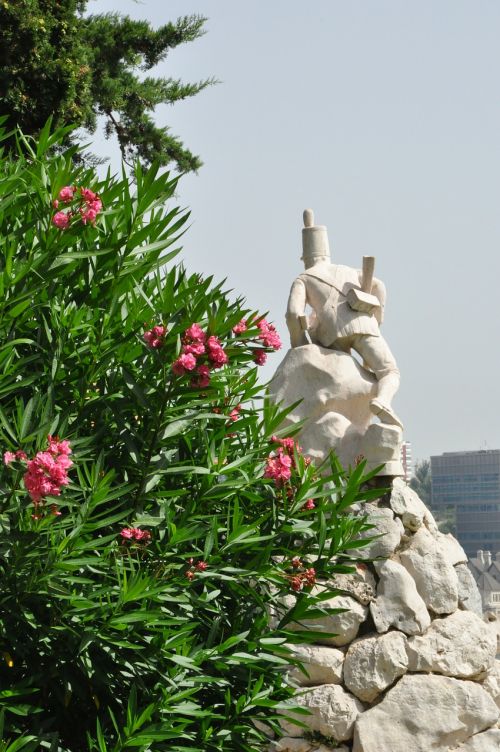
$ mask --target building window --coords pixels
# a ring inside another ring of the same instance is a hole
[[[500,591],[496,591],[498,592],[491,592],[490,597],[490,602],[493,603],[500,604]]]

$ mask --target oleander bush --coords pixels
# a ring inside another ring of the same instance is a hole
[[[175,259],[188,214],[175,207],[176,178],[137,166],[133,180],[108,175],[104,181],[75,161],[76,146],[61,154],[66,128],[52,132],[47,124],[37,142],[18,134],[18,156],[0,155],[0,441],[4,458],[0,472],[0,751],[26,750],[157,750],[206,752],[267,749],[260,720],[276,731],[279,709],[292,692],[285,679],[289,642],[314,639],[314,632],[292,631],[289,624],[324,613],[322,602],[333,590],[317,591],[311,586],[353,566],[346,552],[362,544],[356,537],[367,525],[348,510],[351,504],[377,494],[366,489],[362,464],[346,475],[334,460],[320,474],[303,456],[296,441],[279,431],[284,414],[261,398],[256,366],[280,344],[273,326],[241,300],[233,300],[214,280],[188,274]],[[280,597],[292,591],[298,596],[292,609],[280,607]]]

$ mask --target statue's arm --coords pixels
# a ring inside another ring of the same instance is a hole
[[[300,319],[305,314],[306,298],[306,290],[304,282],[300,279],[296,279],[292,286],[287,304],[286,321],[290,336],[291,347],[298,347],[304,345],[309,344],[306,334],[301,324]]]
[[[380,308],[376,310],[374,314],[376,319],[380,326],[383,322],[385,305],[386,301],[386,289],[384,283],[380,280],[374,277],[372,285],[372,294],[377,297],[380,303]]]

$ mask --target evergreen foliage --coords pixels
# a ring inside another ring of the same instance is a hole
[[[285,643],[315,640],[318,633],[290,627],[329,611],[322,602],[333,594],[335,572],[352,571],[353,560],[346,552],[367,543],[357,537],[368,525],[350,510],[351,503],[377,497],[381,491],[366,489],[363,463],[346,475],[333,458],[321,475],[295,448],[280,455],[280,441],[273,437],[284,417],[278,410],[259,400],[254,354],[266,349],[259,317],[239,300],[231,303],[220,284],[186,272],[173,262],[187,217],[171,204],[177,180],[152,168],[136,168],[133,192],[126,178],[98,180],[93,170],[75,166],[75,148],[56,154],[68,131],[43,128],[38,142],[18,136],[17,158],[0,157],[0,444],[6,454],[0,469],[0,747],[3,752],[50,750],[64,752],[140,750],[179,752],[253,752],[269,748],[259,719],[278,732],[277,713],[292,693],[284,674],[291,657]],[[210,337],[218,359],[202,387],[192,369],[172,368],[186,350],[186,331],[195,323]],[[36,501],[36,486],[55,470],[55,454],[67,459],[54,492],[44,490]],[[94,219],[76,209],[66,222],[54,222],[54,212],[89,200],[98,216]],[[325,589],[311,588],[317,576]]]
[[[198,16],[185,16],[154,30],[147,21],[139,21],[113,14],[84,16],[88,0],[0,0],[0,94],[3,114],[7,115],[9,127],[19,126],[24,133],[37,135],[50,115],[55,125],[78,124],[92,133],[96,130],[99,116],[104,116],[106,135],[116,134],[123,157],[130,163],[138,157],[146,166],[156,161],[161,165],[174,164],[181,172],[197,170],[202,164],[167,127],[156,125],[152,115],[157,105],[163,103],[171,104],[196,94],[212,83],[212,78],[188,85],[172,78],[157,78],[143,75],[167,56],[168,52],[184,42],[193,41],[202,35],[205,18]],[[13,137],[4,144],[14,148]]]

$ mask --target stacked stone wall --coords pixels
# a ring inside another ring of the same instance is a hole
[[[337,634],[295,649],[307,673],[293,669],[288,676],[297,689],[296,703],[310,709],[311,715],[295,715],[308,729],[301,728],[292,722],[293,712],[282,723],[284,737],[271,744],[274,752],[500,752],[500,662],[497,658],[497,635],[494,626],[483,620],[479,593],[467,566],[467,557],[454,536],[441,534],[432,516],[419,497],[400,480],[394,480],[392,493],[375,503],[362,506],[374,527],[366,536],[381,535],[362,550],[367,563],[359,565],[355,574],[338,576],[332,584],[343,593],[326,604],[347,611],[314,620],[309,628]]]

